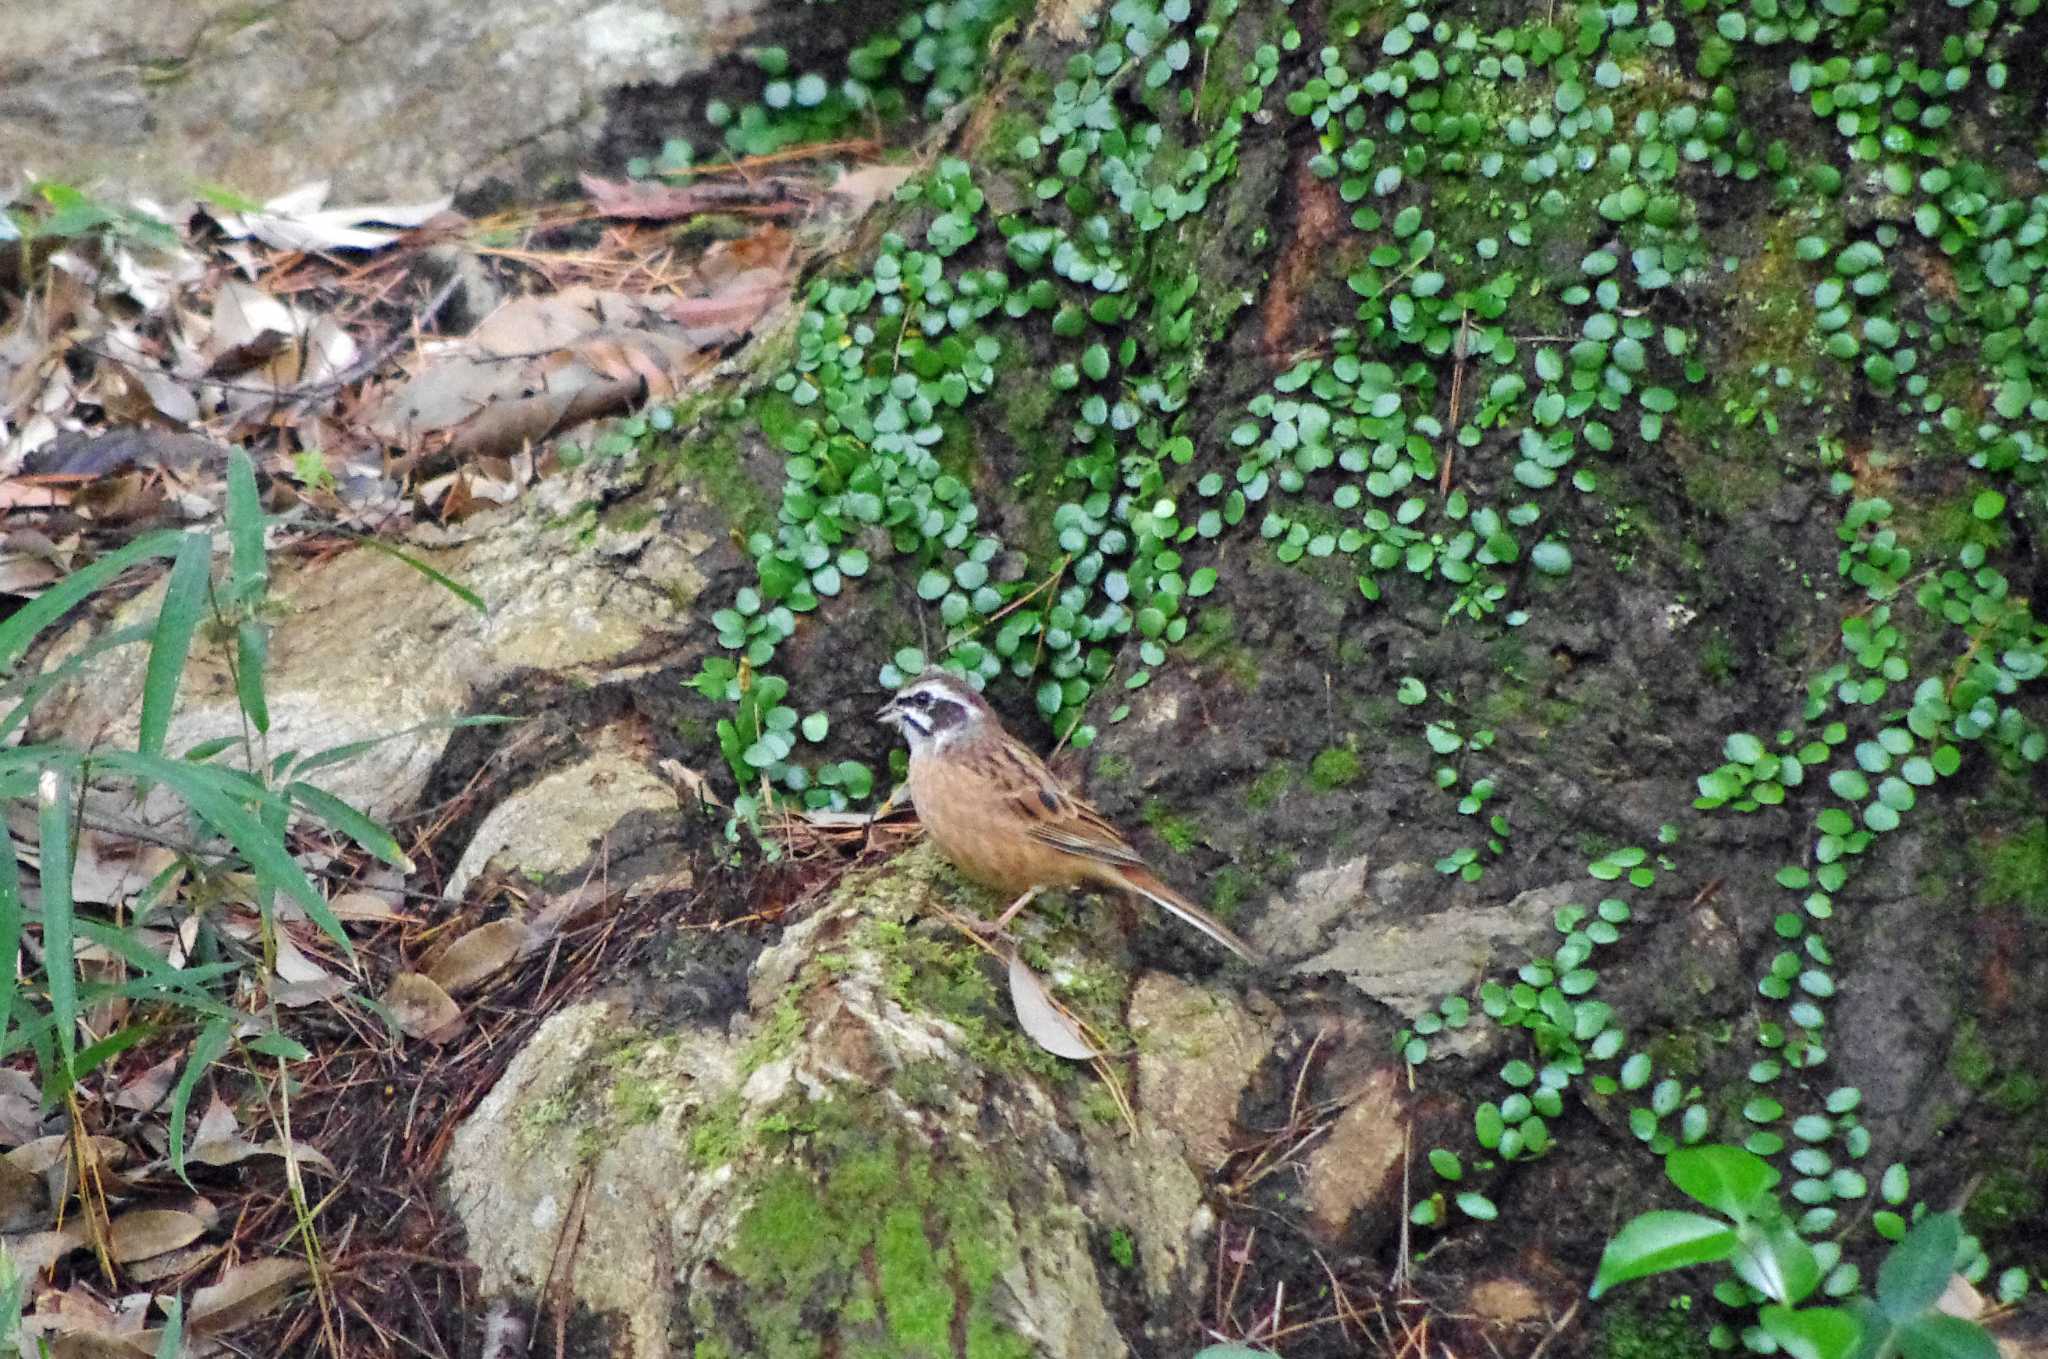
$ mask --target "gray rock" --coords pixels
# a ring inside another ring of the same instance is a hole
[[[906,927],[955,888],[933,852],[918,848],[882,870],[857,876],[755,960],[746,1009],[725,1032],[690,1024],[661,1031],[619,1005],[587,1004],[549,1019],[457,1135],[449,1158],[448,1197],[462,1215],[486,1293],[535,1296],[549,1281],[610,1323],[613,1355],[770,1352],[799,1331],[852,1351],[945,1350],[948,1335],[1011,1336],[1037,1355],[1099,1358],[1133,1353],[1110,1304],[1115,1284],[1097,1268],[1092,1235],[1112,1223],[1130,1235],[1152,1317],[1185,1317],[1212,1218],[1180,1145],[1187,1121],[1206,1156],[1262,1046],[1259,1027],[1232,1001],[1153,977],[1139,985],[1146,1024],[1185,1020],[1214,1041],[1151,1046],[1140,1089],[1203,1085],[1202,1101],[1140,1099],[1135,1128],[1075,1116],[1076,1083],[1031,1074],[1049,1060],[1017,1035],[1005,1002],[983,1011],[950,1008],[990,978],[979,948]],[[1185,1343],[1161,1320],[1155,1341]],[[561,1264],[562,1241],[575,1242],[573,1266]]]
[[[336,203],[428,198],[495,178],[518,183],[566,166],[595,144],[605,125],[607,94],[624,86],[676,84],[702,72],[748,38],[758,0],[456,0],[423,6],[402,0],[302,0],[250,8],[222,2],[165,5],[157,0],[60,0],[50,5],[7,5],[0,24],[0,161],[124,197],[184,198],[209,181],[261,198],[311,180],[333,180]]]

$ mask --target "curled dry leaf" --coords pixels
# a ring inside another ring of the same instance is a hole
[[[0,1159],[0,1232],[12,1232],[43,1224],[49,1220],[49,1203],[42,1177]]]
[[[1046,1051],[1068,1060],[1085,1061],[1104,1055],[1088,1042],[1078,1023],[1046,990],[1037,976],[1013,951],[1008,958],[1008,976],[1012,999],[1021,1029]]]
[[[804,183],[773,178],[707,181],[675,185],[636,181],[612,181],[583,173],[579,179],[594,208],[604,216],[623,219],[669,221],[708,212],[738,212],[779,217],[794,216],[807,207],[814,193]]]
[[[288,1149],[280,1140],[257,1142],[243,1136],[232,1111],[216,1094],[202,1118],[188,1149],[187,1160],[215,1166],[230,1165],[257,1155],[285,1157]],[[338,1174],[329,1159],[315,1148],[300,1142],[291,1149],[301,1164],[315,1167],[330,1175]]]
[[[918,169],[913,163],[895,165],[874,164],[847,171],[834,182],[828,192],[850,216],[861,216],[880,199],[893,195]]]
[[[394,227],[416,227],[450,209],[452,196],[411,204],[371,204],[331,208],[323,207],[330,186],[324,180],[295,188],[269,200],[260,209],[243,214],[206,208],[226,233],[236,238],[252,236],[278,249],[315,252],[336,249],[378,249],[398,239],[396,232],[361,229],[361,223],[372,222]]]
[[[518,958],[536,938],[534,931],[522,921],[506,918],[480,925],[455,941],[426,974],[449,995],[459,994],[480,984]]]
[[[239,1134],[239,1125],[233,1110],[216,1091],[202,1115],[194,1135],[195,1142],[215,1138],[219,1138]]]
[[[243,1262],[230,1268],[218,1282],[192,1293],[186,1309],[186,1324],[192,1332],[200,1334],[220,1333],[273,1311],[294,1284],[305,1275],[307,1266],[302,1259],[270,1258]]]
[[[75,1216],[60,1229],[1,1236],[0,1241],[22,1275],[31,1277],[52,1265],[69,1253],[84,1246],[88,1239],[83,1217]]]
[[[163,1254],[191,1244],[207,1232],[207,1223],[198,1216],[180,1209],[138,1209],[121,1215],[109,1223],[109,1252],[116,1262],[125,1263]]]
[[[370,418],[371,430],[389,442],[406,446],[435,433],[447,434],[447,456],[456,460],[509,454],[571,426],[624,408],[649,393],[672,394],[686,377],[712,360],[700,344],[638,297],[578,285],[553,295],[518,298],[497,310],[456,346],[442,346],[429,367],[385,398]]]
[[[0,1068],[0,1148],[18,1146],[35,1138],[42,1131],[40,1089],[34,1080],[25,1073],[9,1068]],[[7,851],[0,845],[0,854]]]
[[[112,1100],[117,1107],[144,1112],[153,1110],[162,1105],[174,1085],[181,1068],[178,1058],[172,1057],[145,1069],[124,1081]]]
[[[316,1148],[302,1143],[288,1147],[284,1142],[274,1139],[256,1143],[236,1136],[197,1142],[188,1151],[187,1160],[215,1166],[234,1164],[255,1156],[273,1156],[283,1159],[290,1153],[301,1166],[318,1170],[332,1178],[339,1178],[339,1172],[330,1159]]]
[[[286,981],[297,983],[326,981],[330,978],[330,973],[305,955],[286,931],[277,931],[275,937],[276,973]]]
[[[5,1153],[3,1159],[16,1168],[31,1173],[43,1173],[63,1165],[68,1157],[70,1142],[69,1134],[57,1133],[35,1139]],[[94,1136],[87,1139],[97,1165],[106,1168],[120,1165],[127,1158],[127,1146],[123,1143],[110,1137]]]
[[[123,1271],[127,1278],[135,1282],[145,1284],[188,1274],[204,1265],[210,1257],[216,1256],[222,1248],[219,1244],[202,1240],[187,1247],[126,1264]]]
[[[434,1042],[445,1042],[459,1031],[462,1023],[461,1011],[443,988],[426,975],[410,972],[403,972],[394,976],[382,1000],[407,1036]]]
[[[366,891],[351,891],[339,895],[328,901],[329,910],[338,919],[345,920],[402,923],[410,919],[395,908],[392,903],[377,893]]]

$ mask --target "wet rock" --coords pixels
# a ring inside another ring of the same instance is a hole
[[[672,816],[681,810],[677,793],[654,772],[652,753],[623,726],[615,724],[594,734],[590,758],[556,770],[496,805],[477,829],[449,880],[444,896],[459,901],[472,881],[488,867],[521,874],[549,875],[576,870],[588,862],[613,827],[630,811],[643,811]]]
[[[484,599],[481,612],[388,553],[360,549],[315,562],[276,566],[270,590],[275,607],[265,686],[271,719],[269,749],[310,754],[355,742],[379,741],[354,758],[321,770],[321,785],[381,821],[409,810],[450,737],[447,721],[469,714],[477,696],[528,670],[591,685],[641,672],[645,654],[670,649],[689,627],[688,605],[712,571],[705,558],[720,544],[693,521],[687,520],[642,563],[627,565],[581,549],[572,530],[549,527],[540,512],[509,513],[470,520],[463,536],[406,544],[406,550]],[[130,646],[105,653],[36,711],[29,738],[86,746],[133,744],[147,659],[144,648]],[[193,647],[166,745],[174,750],[245,733],[226,650],[201,632]],[[82,624],[43,661],[50,666],[91,634],[153,619],[161,598],[161,585],[130,600],[101,625]]]
[[[1469,1288],[1466,1295],[1466,1309],[1491,1325],[1513,1327],[1542,1319],[1546,1315],[1541,1296],[1526,1283],[1508,1277],[1479,1280]]]
[[[1193,1164],[1205,1172],[1220,1168],[1227,1154],[1240,1099],[1255,1068],[1272,1047],[1267,1030],[1228,993],[1187,983],[1154,971],[1141,978],[1131,994],[1128,1019],[1138,1043],[1138,1097],[1149,1116],[1172,1134]]]
[[[1096,1241],[1114,1229],[1127,1234],[1157,1332],[1141,1348],[1191,1343],[1169,1319],[1189,1316],[1211,1215],[1180,1147],[1184,1132],[1143,1106],[1134,1129],[1077,1113],[1096,1078],[1041,1054],[1015,1030],[998,974],[979,948],[914,921],[958,890],[951,872],[923,847],[881,870],[857,876],[754,961],[746,1007],[726,1029],[659,1023],[617,1005],[583,1007],[551,1018],[456,1138],[449,1162],[448,1197],[461,1213],[488,1292],[533,1297],[552,1276],[580,1306],[606,1319],[618,1356],[775,1352],[802,1335],[851,1352],[948,1352],[961,1333],[987,1352],[1089,1357],[1129,1354],[1137,1338],[1118,1334],[1114,1278],[1098,1267]],[[1243,1068],[1256,1059],[1261,1031],[1228,997],[1205,1005],[1196,989],[1148,977],[1132,1022],[1179,1019],[1209,1035],[1182,1058],[1154,1049],[1148,1082],[1228,1086],[1202,1067]],[[1197,1112],[1207,1138],[1218,1117]]]
[[[1365,1231],[1375,1237],[1398,1220],[1401,1210],[1401,1176],[1407,1125],[1407,1113],[1399,1095],[1401,1075],[1390,1067],[1374,1071],[1308,1159],[1305,1188],[1309,1225],[1328,1242],[1344,1239],[1356,1215],[1370,1211],[1379,1221]]]
[[[1455,906],[1419,915],[1408,900],[1419,887],[1442,880],[1428,865],[1395,864],[1367,877],[1367,863],[1361,858],[1301,876],[1286,897],[1262,915],[1259,943],[1279,957],[1295,956],[1289,970],[1304,977],[1336,972],[1362,993],[1412,1019],[1434,1009],[1441,996],[1466,992],[1493,966],[1525,958],[1552,934],[1552,917],[1557,907],[1588,895],[1580,883],[1568,882],[1522,893],[1504,904],[1478,907]],[[1444,1050],[1455,1052],[1459,1037],[1452,1032]],[[1315,949],[1304,958],[1302,947]]]
[[[219,4],[166,5],[150,0],[73,0],[52,5],[10,7],[8,56],[0,61],[0,164],[27,166],[122,196],[186,197],[198,183],[219,182],[260,199],[310,180],[333,180],[338,202],[428,198],[495,178],[521,183],[567,166],[600,139],[610,93],[627,85],[673,85],[699,73],[748,39],[759,5],[751,0],[524,0],[414,5],[398,0],[274,5],[247,12]]]

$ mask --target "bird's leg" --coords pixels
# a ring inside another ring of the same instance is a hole
[[[1042,888],[1034,885],[1025,892],[998,916],[994,921],[976,924],[977,932],[989,936],[1000,935],[1008,924],[1032,902]]]

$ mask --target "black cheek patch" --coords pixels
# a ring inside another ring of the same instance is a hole
[[[929,730],[933,733],[943,732],[962,725],[966,716],[966,710],[962,705],[949,701],[942,700],[929,703],[926,714]]]

